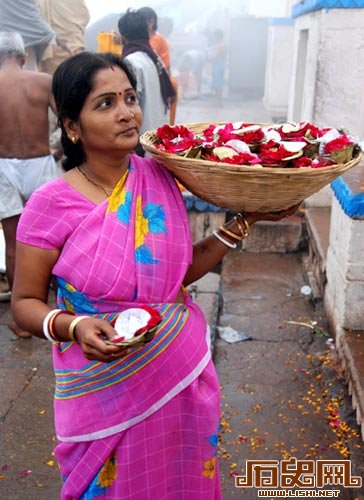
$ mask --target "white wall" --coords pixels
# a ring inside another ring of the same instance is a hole
[[[296,18],[295,29],[293,67],[288,114],[289,120],[311,120],[321,126],[344,126],[349,129],[351,133],[364,137],[364,9],[332,9],[316,11]],[[306,51],[300,45],[300,40],[304,42],[306,37]],[[298,55],[301,47],[301,56]]]
[[[269,25],[268,32],[268,38],[267,61],[265,79],[265,85],[263,102],[265,107],[271,114],[273,118],[286,118],[288,110],[290,81],[292,70],[293,55],[294,25],[278,24]]]

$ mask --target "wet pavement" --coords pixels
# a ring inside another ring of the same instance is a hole
[[[257,254],[234,251],[226,257],[223,264],[221,291],[224,305],[220,315],[219,325],[228,326],[251,336],[252,340],[229,344],[218,338],[215,346],[215,360],[220,379],[223,402],[222,431],[220,445],[220,462],[225,500],[258,498],[257,488],[236,489],[234,485],[234,475],[245,475],[246,460],[286,460],[293,456],[298,460],[335,460],[352,459],[353,474],[364,476],[364,459],[363,447],[335,352],[327,335],[325,318],[320,315],[319,305],[315,308],[301,292],[301,287],[307,284],[299,254]],[[363,498],[358,491],[341,488],[340,499]],[[316,333],[309,327],[286,323],[286,321],[309,323],[317,320]]]

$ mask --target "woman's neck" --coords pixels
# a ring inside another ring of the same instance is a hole
[[[93,180],[98,182],[103,185],[110,186],[114,186],[119,180],[128,168],[129,164],[129,155],[127,155],[123,158],[113,159],[103,157],[102,160],[93,156],[93,158],[86,158],[85,163],[80,167],[85,171],[92,176]]]

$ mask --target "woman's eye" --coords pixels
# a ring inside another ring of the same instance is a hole
[[[106,100],[101,101],[98,106],[99,108],[104,109],[109,107],[111,103],[112,102],[108,99],[104,99]]]
[[[133,104],[137,102],[137,99],[135,95],[130,95],[126,96],[126,102],[132,104]]]

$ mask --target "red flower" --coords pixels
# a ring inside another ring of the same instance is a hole
[[[242,133],[244,134],[239,134],[239,138],[249,145],[251,144],[255,144],[259,143],[264,139],[265,135],[262,129],[261,128],[257,130],[252,130]]]
[[[337,151],[346,147],[353,144],[353,142],[345,135],[343,135],[327,143],[324,148],[324,153],[329,154],[335,151]]]
[[[308,157],[304,156],[300,156],[302,157],[295,159],[292,161],[293,167],[297,168],[304,167],[311,167],[312,165],[312,159]]]
[[[155,327],[162,321],[162,317],[157,310],[153,308],[146,305],[140,307],[143,309],[147,311],[150,315],[151,316],[146,326],[140,329],[135,332],[134,336],[138,336]]]
[[[234,129],[232,123],[228,123],[222,128],[217,131],[218,139],[217,143],[221,146],[223,145],[230,140],[235,139],[240,139],[239,135],[236,134]]]
[[[298,129],[290,131],[286,130],[290,124],[285,124],[280,127],[276,129],[280,134],[283,140],[288,140],[286,141],[292,140],[296,141],[304,139],[306,135],[312,137],[310,138],[315,138],[319,137],[320,129],[312,124],[308,122],[301,122],[296,125],[292,124],[292,128]]]
[[[251,165],[260,164],[261,161],[258,155],[247,153],[236,153],[232,158],[228,158],[220,159],[217,155],[211,154],[204,154],[204,158],[211,161],[219,162],[236,165]]]
[[[197,139],[194,133],[187,128],[183,126],[178,126],[172,127],[168,125],[165,125],[157,129],[156,133],[161,142],[162,143],[156,147],[162,151],[172,153],[176,153],[183,152],[191,148],[193,148],[201,144],[201,141]]]
[[[269,166],[278,165],[282,163],[286,158],[293,156],[293,153],[286,150],[283,146],[276,142],[271,140],[261,145],[260,150],[259,148],[258,154],[260,158],[263,165]]]
[[[331,166],[335,164],[335,161],[334,161],[329,158],[321,157],[319,157],[312,161],[311,168],[321,168]]]

